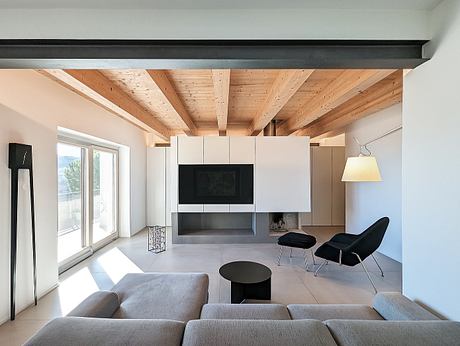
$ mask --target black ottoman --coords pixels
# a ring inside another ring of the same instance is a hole
[[[312,248],[316,243],[316,238],[313,236],[305,234],[293,232],[290,232],[278,238],[278,245],[280,246],[280,250],[278,258],[277,264],[280,265],[280,261],[284,247],[288,247],[291,249],[290,256],[291,258],[292,252],[292,248],[298,248],[306,250]],[[304,262],[305,267],[308,272],[307,250],[305,251]],[[310,250],[313,262],[315,265],[315,259],[312,250]]]

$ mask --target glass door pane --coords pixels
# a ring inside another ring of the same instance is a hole
[[[116,153],[109,151],[97,149],[93,149],[92,169],[93,173],[92,186],[93,211],[92,220],[92,242],[96,243],[116,233],[116,185]]]
[[[58,157],[58,262],[61,262],[75,254],[84,248],[85,244],[84,238],[83,195],[83,151],[81,147],[62,143],[58,143],[57,149]]]

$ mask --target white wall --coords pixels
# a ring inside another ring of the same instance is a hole
[[[460,46],[460,1],[444,1],[434,11],[432,21],[434,40],[428,45],[427,50],[433,57],[430,61],[407,74],[404,79],[403,122],[404,126],[403,143],[403,290],[405,294],[451,319],[460,320],[460,306],[458,299],[460,284],[460,225],[459,221],[460,207],[460,156],[458,152],[458,139],[460,126],[459,88],[460,72],[459,68]]]
[[[390,224],[383,241],[378,251],[400,262],[402,258],[401,211],[401,167],[402,163],[401,152],[401,145],[402,131],[397,131],[373,143],[368,146],[377,160],[383,180],[382,182],[346,183],[346,231],[350,233],[360,233],[379,218],[385,216],[390,217]],[[378,137],[388,131],[401,125],[402,111],[401,105],[396,105],[353,123],[346,131],[346,157],[359,155],[359,147],[353,139],[355,136],[362,144]]]
[[[0,14],[0,38],[71,38],[96,39],[271,39],[428,39],[427,22],[427,11],[420,10],[318,9],[297,8],[267,9],[263,8],[182,10],[178,9],[46,9],[1,9]]]
[[[145,227],[145,212],[146,152],[144,132],[137,128],[34,71],[1,70],[0,76],[0,163],[0,248],[0,323],[9,317],[9,286],[10,198],[10,173],[7,164],[9,142],[21,142],[33,145],[36,205],[38,285],[38,294],[43,294],[57,283],[57,177],[56,158],[57,126],[64,127],[116,142],[130,147],[131,183],[131,232],[134,233]],[[19,218],[17,305],[17,312],[32,302],[32,280],[31,257],[28,237],[30,237],[30,219],[26,211],[21,211]],[[26,175],[21,174],[19,206],[24,208],[28,205]]]

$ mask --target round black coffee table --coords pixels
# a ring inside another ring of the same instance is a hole
[[[266,266],[255,262],[245,261],[237,261],[224,264],[219,270],[220,275],[231,282],[231,303],[239,304],[246,299],[271,300],[271,279],[272,271]]]

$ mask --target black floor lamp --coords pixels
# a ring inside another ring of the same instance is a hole
[[[13,143],[9,143],[9,167],[11,170],[11,227],[10,278],[10,319],[15,320],[15,297],[16,279],[17,245],[17,231],[18,209],[18,182],[19,170],[29,170],[30,190],[31,214],[32,230],[33,273],[33,284],[34,302],[37,306],[37,286],[36,263],[35,221],[34,208],[33,168],[32,159],[32,146],[23,144]]]

